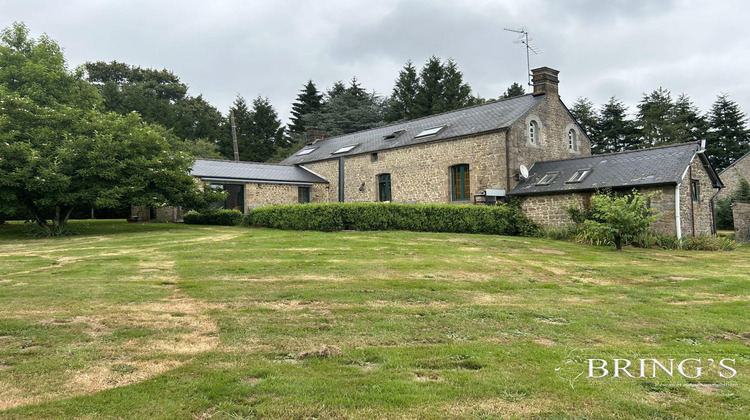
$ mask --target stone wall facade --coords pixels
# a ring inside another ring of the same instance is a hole
[[[718,189],[713,188],[712,182],[710,177],[700,158],[696,156],[691,163],[680,185],[681,229],[682,236],[691,236],[710,235],[715,234],[714,213],[712,200]],[[693,201],[693,180],[698,180],[698,201]]]
[[[557,95],[546,95],[545,100],[538,106],[522,117],[510,128],[509,137],[509,144],[510,152],[509,156],[510,180],[509,190],[519,182],[519,169],[522,164],[529,168],[536,162],[591,156],[591,143],[587,136],[575,122],[565,106]],[[528,126],[532,120],[538,122],[540,135],[535,143],[530,142]],[[578,145],[577,150],[570,150],[568,143],[568,131],[571,127],[576,132]]]
[[[298,199],[299,185],[258,183],[245,183],[245,210],[251,209],[257,207],[276,204],[295,204],[299,203]],[[310,188],[310,202],[326,202],[328,193],[326,184],[321,184],[315,183]]]
[[[159,221],[178,222],[183,222],[183,214],[182,207],[164,206],[166,207],[160,207],[155,209],[155,220]]]
[[[720,177],[725,187],[721,191],[717,197],[717,199],[730,198],[734,192],[739,189],[740,180],[744,179],[750,182],[750,154],[746,154],[732,165],[721,173]]]
[[[448,203],[463,204],[472,202],[473,196],[489,189],[499,189],[510,190],[517,182],[517,175],[520,164],[528,166],[539,160],[553,160],[590,155],[590,141],[577,125],[557,95],[548,93],[542,102],[508,129],[456,139],[424,143],[410,146],[344,157],[344,202],[369,202],[378,201],[378,175],[390,173],[391,185],[391,201],[401,203]],[[329,180],[327,201],[334,202],[339,200],[339,157],[328,160],[308,163],[302,166]],[[466,201],[452,201],[451,166],[469,164],[469,175],[470,199]],[[538,144],[529,144],[526,118],[531,117],[539,123],[540,138]],[[576,151],[569,151],[567,129],[576,129],[578,146]],[[509,143],[510,147],[506,155],[506,147]]]
[[[581,210],[589,206],[592,193],[569,193],[565,194],[530,196],[522,198],[521,207],[522,213],[541,226],[546,227],[569,227],[575,225],[568,212],[569,208],[574,207]]]
[[[737,200],[733,200],[732,203],[735,231],[735,239],[737,242],[746,243],[750,242],[750,201]]]

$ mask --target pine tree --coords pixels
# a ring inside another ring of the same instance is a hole
[[[674,104],[671,97],[671,93],[667,90],[660,87],[649,94],[645,94],[638,106],[639,110],[637,116],[638,131],[640,135],[640,142],[642,147],[649,147],[669,144],[677,142],[676,126],[673,119],[674,111]]]
[[[472,99],[470,86],[463,81],[463,75],[453,60],[449,59],[443,66],[443,90],[442,94],[436,102],[432,113],[437,113],[449,111],[462,108],[470,104]]]
[[[674,103],[672,121],[674,125],[675,141],[680,143],[687,142],[696,142],[706,138],[708,126],[706,118],[700,114],[699,109],[693,104],[688,95],[681,93]]]
[[[707,137],[707,155],[717,171],[721,171],[750,150],[750,134],[747,128],[747,119],[737,103],[729,99],[727,93],[718,96],[709,113],[709,131]]]
[[[268,99],[258,96],[253,102],[253,107],[251,113],[251,122],[249,136],[251,140],[251,150],[244,152],[249,161],[264,162],[270,158],[276,151],[276,149],[286,147],[290,144],[284,134],[285,129],[278,118],[278,115]]]
[[[415,117],[416,96],[419,89],[419,79],[417,75],[417,71],[410,59],[400,72],[394,86],[392,94],[388,101],[388,109],[386,117],[389,122],[413,119]]]
[[[509,86],[505,92],[498,99],[506,99],[514,97],[521,96],[526,94],[525,89],[521,84],[515,82],[510,86]]]
[[[627,107],[613,96],[607,103],[603,105],[599,114],[599,120],[596,130],[598,140],[595,143],[596,148],[592,149],[592,153],[596,154],[618,152],[626,150],[638,149],[638,139],[636,135],[636,130],[633,121],[627,119]]]
[[[599,117],[593,103],[587,98],[583,97],[579,97],[573,105],[570,111],[589,138],[592,142],[592,150],[598,150],[598,146],[597,143],[599,139],[597,127]]]
[[[416,110],[415,117],[419,117],[431,115],[437,113],[436,109],[444,92],[443,80],[445,76],[445,69],[439,58],[435,56],[431,56],[421,70],[419,88],[416,98]]]
[[[289,132],[297,134],[304,134],[306,130],[302,120],[303,116],[320,110],[323,102],[323,96],[317,89],[311,78],[297,96],[297,100],[292,105],[292,112],[291,124],[289,127]]]

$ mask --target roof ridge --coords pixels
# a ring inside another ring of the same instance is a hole
[[[371,128],[344,134],[322,139],[314,143],[315,144],[321,142],[355,134],[364,133],[371,131],[414,122],[426,119],[445,115],[457,112],[489,105],[529,96],[535,97],[544,95],[535,95],[532,93],[527,93],[527,94],[501,99],[492,100],[479,104],[472,105],[435,114],[428,115],[413,119],[405,120]],[[303,147],[311,146],[309,144]]]
[[[599,157],[603,157],[617,155],[622,155],[632,153],[641,152],[664,149],[674,147],[693,145],[697,146],[697,142],[684,142],[686,143],[681,143],[659,146],[616,152],[612,152],[603,154],[593,154],[589,156],[582,156],[571,158],[553,160],[541,161],[537,161],[533,164],[546,163],[575,160],[586,159]]]
[[[196,158],[196,162],[199,160],[208,161],[223,162],[230,163],[247,164],[251,164],[271,166],[279,166],[284,167],[295,166],[293,165],[283,165],[279,163],[258,162],[246,161],[238,161],[225,159],[205,158]]]

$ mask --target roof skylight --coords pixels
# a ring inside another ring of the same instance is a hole
[[[414,137],[416,138],[429,136],[434,135],[441,131],[445,126],[444,124],[443,126],[435,127],[427,129],[424,130]]]
[[[558,175],[557,171],[552,173],[548,173],[543,176],[536,184],[538,186],[545,186],[549,185],[555,180]]]
[[[383,137],[385,139],[383,140],[388,140],[397,138],[407,130],[403,130],[399,130],[395,131],[394,132]]]
[[[591,171],[590,167],[587,169],[581,169],[577,170],[574,174],[566,183],[577,183],[582,182]]]
[[[345,153],[350,151],[359,145],[357,144],[353,145],[348,145],[340,148],[332,153],[332,154],[336,154]]]
[[[302,156],[307,155],[311,153],[318,148],[309,148],[307,149],[303,149],[299,151],[296,155],[297,156]]]

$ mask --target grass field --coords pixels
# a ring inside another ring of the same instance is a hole
[[[83,418],[503,418],[507,417],[604,418],[743,418],[750,404],[750,246],[730,252],[695,252],[605,248],[532,238],[398,232],[295,232],[239,228],[95,221],[73,223],[80,236],[38,240],[24,239],[20,225],[0,225],[0,418],[78,417]],[[704,370],[699,379],[675,377],[570,379],[585,370],[585,359],[701,358]],[[719,379],[717,363],[709,365],[708,359],[733,358],[737,375],[731,379]]]

